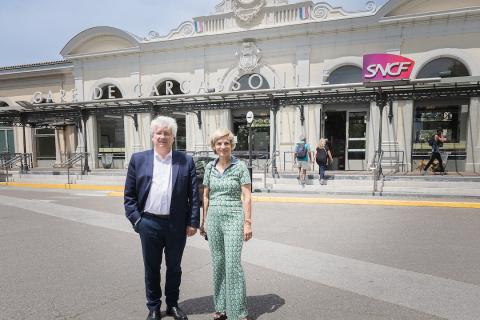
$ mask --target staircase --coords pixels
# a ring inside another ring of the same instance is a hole
[[[300,196],[304,194],[323,196],[335,195],[340,196],[373,196],[373,174],[369,172],[359,172],[327,171],[327,185],[320,185],[317,174],[310,174],[305,185],[300,184],[296,173],[282,173],[279,178],[272,179],[271,173],[267,173],[266,180],[263,173],[253,172],[253,188],[255,193],[279,193]],[[385,176],[384,183],[374,195],[390,197],[411,197],[416,198],[420,197],[437,198],[469,198],[475,200],[480,200],[480,175],[470,174],[449,173],[448,175],[432,175],[422,176],[417,173],[390,173]],[[87,175],[81,175],[81,169],[70,169],[70,184],[120,187],[125,184],[126,169],[99,169],[93,170]],[[68,178],[66,169],[43,169],[35,168],[27,174],[21,174],[17,171],[13,171],[9,181],[42,184],[68,184]]]
[[[457,174],[420,176],[411,173],[407,175],[402,173],[400,174],[392,174],[386,175],[383,185],[375,195],[396,197],[400,196],[405,197],[453,198],[465,198],[480,199],[480,175],[474,175],[464,176]],[[372,196],[373,192],[373,174],[366,172],[356,172],[352,173],[340,172],[327,172],[327,185],[320,185],[317,175],[309,175],[309,179],[305,185],[300,184],[296,174],[284,174],[276,179],[269,177],[264,181],[263,176],[254,176],[253,186],[254,192],[265,193],[313,194],[321,196],[336,195]]]

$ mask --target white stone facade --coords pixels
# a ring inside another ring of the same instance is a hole
[[[369,0],[364,11],[351,13],[324,3],[308,1],[290,4],[285,0],[224,0],[217,6],[214,14],[184,22],[164,37],[153,31],[143,38],[115,28],[99,27],[88,29],[75,36],[61,51],[62,56],[72,62],[70,86],[75,88],[80,101],[93,100],[95,86],[114,85],[121,91],[123,98],[149,97],[151,89],[167,79],[187,84],[191,93],[203,93],[208,90],[231,91],[235,80],[244,74],[255,73],[262,75],[270,88],[287,88],[321,86],[337,68],[348,65],[362,67],[362,56],[371,53],[393,53],[408,57],[416,62],[412,78],[429,62],[439,58],[450,57],[463,63],[471,76],[480,76],[480,4],[478,0],[449,1],[445,0],[391,0],[379,8]],[[372,160],[378,139],[379,112],[377,106],[373,104],[360,106],[356,105],[333,106],[309,105],[304,108],[305,122],[301,124],[299,107],[281,107],[277,116],[277,135],[273,138],[273,125],[270,126],[270,147],[275,139],[280,155],[279,169],[293,169],[289,158],[299,135],[305,134],[308,141],[314,144],[325,134],[325,112],[335,110],[355,111],[362,110],[366,111],[366,158],[361,167],[344,167],[351,170],[366,169]],[[414,101],[393,101],[392,121],[383,113],[383,140],[404,153],[406,170],[414,170],[412,157],[414,114]],[[186,114],[186,149],[191,151],[208,149],[209,135],[218,127],[232,127],[232,112],[228,110],[216,111],[202,111],[203,125],[199,128],[196,115]],[[465,171],[480,172],[480,103],[478,98],[471,98],[467,124]],[[135,131],[131,117],[124,117],[125,139],[125,167],[133,152],[151,147],[149,128],[150,114],[139,115],[139,132]],[[87,124],[88,149],[94,151],[90,160],[98,165],[96,152],[98,143],[95,117],[91,117]],[[0,71],[0,100],[7,97],[10,101],[27,100],[8,89]],[[77,152],[82,150],[83,136],[79,131]],[[16,130],[16,138],[21,132]]]

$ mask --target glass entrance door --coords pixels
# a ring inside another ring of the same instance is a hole
[[[366,121],[367,113],[366,111],[356,112],[352,112],[348,111],[348,120],[347,143],[347,161],[346,170],[366,170],[366,134],[367,128]]]
[[[325,113],[325,133],[324,137],[328,140],[327,144],[332,153],[333,161],[331,165],[331,170],[345,170],[346,142],[346,111],[329,111]]]
[[[328,145],[332,153],[333,158],[333,162],[331,166],[331,170],[366,170],[366,135],[367,127],[366,123],[367,115],[367,111],[332,110],[324,112],[325,128],[325,133],[324,137],[328,140]]]
[[[0,153],[14,153],[14,142],[13,131],[12,129],[4,128],[0,128]]]

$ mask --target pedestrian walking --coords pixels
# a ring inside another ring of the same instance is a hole
[[[251,182],[249,172],[245,163],[231,155],[235,145],[233,133],[227,129],[217,129],[211,139],[211,146],[214,152],[218,155],[218,159],[211,162],[206,166],[204,177],[203,216],[200,231],[208,240],[213,262],[213,279],[215,312],[212,319],[221,320],[229,319],[234,320],[247,319],[246,290],[246,285],[241,262],[241,253],[244,241],[249,241],[252,237],[251,200]]]
[[[319,176],[320,184],[322,185],[326,184],[325,177],[325,172],[327,168],[329,162],[333,161],[333,158],[329,149],[326,143],[327,139],[321,138],[318,143],[315,153],[314,157],[316,162],[319,167]]]
[[[434,160],[437,160],[439,165],[438,167],[438,171],[443,173],[445,170],[440,152],[440,147],[444,145],[442,144],[447,141],[447,138],[443,136],[443,130],[442,128],[438,128],[436,134],[430,139],[429,140],[428,144],[432,146],[432,150],[429,162],[427,164],[424,169],[423,174],[424,176],[427,172],[428,168],[432,165]]]
[[[311,147],[306,141],[304,134],[299,137],[299,142],[296,144],[294,158],[297,165],[299,171],[298,178],[301,184],[305,184],[307,177],[307,173],[310,169],[310,162],[312,162]]]
[[[191,236],[195,234],[199,225],[199,205],[195,166],[192,157],[176,151],[172,151],[172,147],[177,131],[177,124],[174,118],[167,117],[158,117],[151,122],[151,132],[154,149],[133,154],[130,160],[125,184],[124,203],[126,215],[139,235],[141,241],[145,273],[145,284],[148,313],[147,320],[162,319],[160,310],[162,294],[160,279],[160,271],[163,253],[165,250],[166,276],[165,284],[166,314],[177,320],[188,320],[187,314],[178,307],[179,291],[182,276],[181,262],[187,236]]]

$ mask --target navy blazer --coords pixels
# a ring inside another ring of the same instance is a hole
[[[180,152],[172,151],[172,195],[170,209],[170,226],[174,232],[181,232],[182,236],[186,234],[186,227],[190,226],[195,228],[199,228],[199,219],[200,213],[199,209],[198,192],[195,165],[192,157]],[[147,151],[135,153],[131,157],[125,182],[124,199],[125,213],[127,217],[133,225],[143,214],[145,205],[150,189],[152,181],[154,153],[153,149]]]

